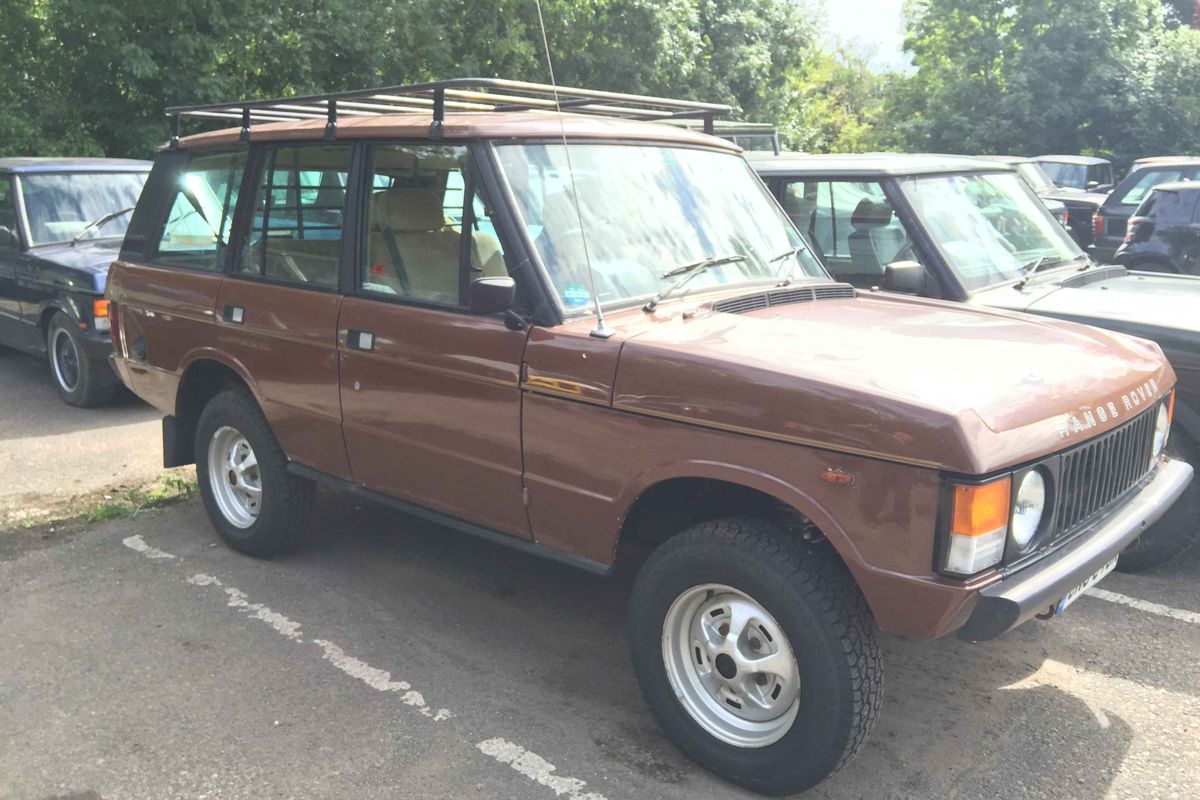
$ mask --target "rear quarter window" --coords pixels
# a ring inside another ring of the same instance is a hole
[[[165,194],[167,215],[156,235],[151,261],[155,264],[217,272],[224,270],[239,191],[247,160],[247,151],[193,154],[163,167],[170,170],[169,187]]]

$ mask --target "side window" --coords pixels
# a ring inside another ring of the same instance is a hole
[[[465,291],[474,277],[507,275],[503,252],[486,205],[475,192],[469,192],[466,147],[437,145],[381,145],[373,148],[368,208],[367,247],[359,286],[363,291],[441,305],[460,306],[466,305]]]
[[[275,148],[267,152],[257,181],[252,220],[237,268],[238,273],[327,288],[337,288],[344,214],[351,151],[348,146],[309,145]]]
[[[154,262],[217,272],[223,269],[240,185],[246,162],[246,152],[199,155],[191,158],[179,174],[165,225],[158,239]]]
[[[885,266],[893,261],[916,259],[909,237],[880,184],[875,182],[828,181],[800,181],[785,184],[783,205],[790,218],[821,254],[826,266],[834,276],[861,288],[879,285],[882,281]]]
[[[1139,204],[1154,186],[1164,183],[1177,181],[1185,177],[1184,170],[1175,169],[1173,170],[1149,170],[1137,177],[1135,181],[1125,192],[1118,202],[1122,205],[1135,206]]]

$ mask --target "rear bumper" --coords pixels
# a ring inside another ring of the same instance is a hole
[[[966,622],[958,632],[960,638],[971,641],[981,641],[993,639],[1022,624],[1037,614],[1047,612],[1057,601],[1098,571],[1167,511],[1186,489],[1193,476],[1193,467],[1181,461],[1164,460],[1152,479],[1122,507],[1099,527],[1031,566],[1012,574],[980,591],[978,601]]]

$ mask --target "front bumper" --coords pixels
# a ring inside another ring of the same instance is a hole
[[[1032,616],[1049,611],[1059,599],[1093,575],[1164,514],[1186,489],[1193,476],[1193,468],[1184,462],[1165,459],[1149,482],[1100,526],[1032,565],[1008,576],[980,591],[978,601],[972,613],[958,633],[958,637],[972,642],[993,639],[1029,620]]]

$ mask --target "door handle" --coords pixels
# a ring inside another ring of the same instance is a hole
[[[224,305],[222,317],[224,321],[236,324],[243,324],[245,311],[244,307],[232,305]]]
[[[347,345],[349,348],[367,352],[373,351],[374,347],[374,336],[373,332],[350,329],[347,333]]]

